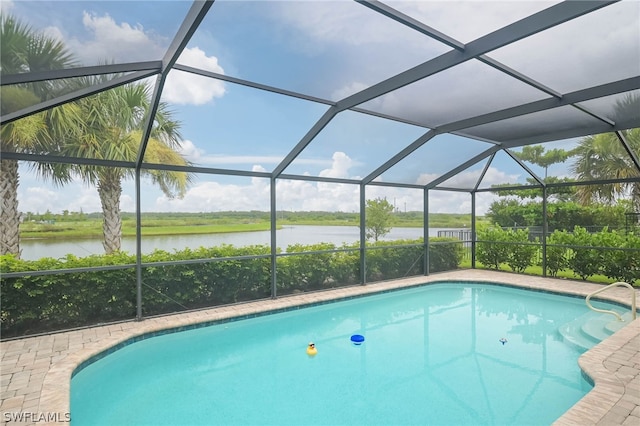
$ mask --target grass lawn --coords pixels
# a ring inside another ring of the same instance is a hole
[[[603,275],[592,275],[585,281],[587,282],[607,284],[617,281]],[[556,278],[562,278],[574,280],[582,280],[570,270],[563,270],[558,272]],[[522,273],[526,275],[542,276],[542,266],[530,266]],[[461,262],[460,268],[471,268],[471,259],[466,259]],[[507,272],[514,272],[511,268],[505,264],[501,264],[499,270]],[[487,268],[482,264],[476,260],[476,267],[479,269],[490,269],[492,268]],[[552,276],[548,275],[546,276],[550,277]]]

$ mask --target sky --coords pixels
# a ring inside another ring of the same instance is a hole
[[[177,63],[336,101],[448,51],[448,47],[383,17],[352,1],[263,1],[216,1]],[[169,75],[162,98],[182,125],[182,155],[198,166],[271,172],[325,112],[327,106],[173,70]],[[160,60],[192,3],[185,1],[38,1],[2,0],[2,14],[9,13],[66,44],[81,64]],[[589,31],[574,27],[551,30],[553,34],[535,36],[491,53],[508,65],[531,73],[533,77],[562,92],[601,82],[601,67],[616,68],[615,79],[637,74],[637,65],[622,62],[608,51],[608,43],[629,40],[637,21],[638,1],[629,1],[594,18],[582,18]],[[463,68],[445,71],[444,76],[416,83],[361,105],[376,111],[403,115],[422,124],[436,125],[547,97],[525,85],[503,76],[480,62],[469,62]],[[389,121],[347,110],[335,117],[283,173],[356,179],[366,176],[427,131],[425,127]],[[399,10],[465,43],[556,3],[541,1],[469,1],[465,2],[405,1],[388,3]],[[196,174],[183,199],[169,199],[147,179],[143,180],[142,211],[179,211],[269,210],[269,180],[258,178]],[[425,184],[492,146],[488,143],[450,135],[440,135],[377,178],[383,181]],[[26,212],[101,211],[97,190],[77,180],[61,189],[38,179],[25,163],[20,166],[19,210]],[[277,180],[277,210],[358,211],[359,201],[358,185]],[[496,156],[480,187],[498,183],[523,183],[529,175],[505,154]],[[366,198],[386,198],[402,210],[423,210],[422,191],[373,186],[367,188]],[[470,213],[471,199],[469,193],[430,191],[430,212]],[[481,162],[448,181],[446,186],[473,187],[486,162]],[[577,68],[570,80],[563,80],[553,67],[543,66],[550,57]],[[135,211],[133,181],[123,182],[122,211]],[[484,215],[495,197],[488,194],[477,198],[477,212]],[[584,37],[589,55],[567,44],[577,36]],[[552,167],[550,175],[568,176],[568,164]],[[555,142],[550,148],[571,148],[577,140]],[[479,105],[464,102],[469,93],[483,100]],[[545,173],[538,167],[530,166],[539,175]]]

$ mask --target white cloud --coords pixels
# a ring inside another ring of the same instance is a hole
[[[36,186],[28,186],[23,184],[19,188],[19,209],[23,212],[43,213],[48,210],[54,213],[60,213],[65,210],[79,212],[94,212],[101,211],[101,205],[96,188],[92,188],[78,182],[70,184],[61,189],[41,182]]]
[[[131,24],[127,22],[116,22],[109,14],[101,15],[84,11],[82,21],[86,34],[82,37],[65,37],[64,28],[50,27],[43,29],[47,34],[65,42],[83,64],[90,65],[108,63],[136,62],[146,60],[157,60],[163,58],[170,41],[152,31],[148,31],[140,24]],[[225,95],[225,86],[222,81],[193,75],[185,72],[172,71],[168,77],[163,90],[163,100],[171,103],[201,105]],[[222,74],[224,70],[215,56],[209,56],[198,47],[184,49],[180,57],[180,63]]]
[[[0,1],[0,11],[3,14],[7,13],[11,13],[11,12],[15,5],[13,1],[11,0],[4,0]]]
[[[486,188],[492,185],[497,184],[514,183],[519,182],[523,182],[522,175],[520,174],[509,174],[502,171],[494,167],[489,167],[481,183],[480,187]],[[479,176],[479,171],[477,172],[478,176]]]
[[[431,213],[454,213],[471,214],[471,194],[462,192],[440,191],[429,191],[429,205]],[[492,202],[498,199],[498,196],[490,193],[486,194],[482,193],[481,196],[476,196],[476,215],[482,215],[486,214]]]
[[[349,156],[343,152],[335,152],[332,156],[332,161],[331,168],[322,170],[318,176],[324,177],[341,178],[350,178],[349,174],[349,170],[354,164],[353,160]]]
[[[130,62],[151,59],[161,59],[168,41],[148,32],[139,24],[132,25],[125,22],[119,24],[109,15],[98,16],[97,14],[85,11],[81,20],[89,36],[81,39],[73,37],[67,40],[67,43],[84,64],[94,64],[114,61],[119,62]]]
[[[183,200],[170,200],[163,196],[159,197],[152,211],[207,211],[255,209],[263,210],[268,208],[270,195],[269,180],[262,178],[252,178],[249,185],[226,184],[215,182],[202,183],[190,188]],[[287,210],[357,211],[359,207],[359,185],[279,179],[277,183],[277,208]],[[366,194],[368,199],[381,197],[394,200],[399,209],[422,210],[423,204],[420,191],[376,186],[369,186]],[[470,211],[470,194],[438,191],[430,191],[432,212],[454,213],[466,213]],[[332,167],[322,171],[320,176],[350,178],[349,171],[352,161],[344,152],[336,152],[333,156]],[[485,180],[494,183],[504,183],[506,179],[517,178],[492,168],[486,174]],[[465,173],[462,179],[476,181],[480,171]],[[490,202],[485,204],[477,204],[478,214],[484,214]],[[267,171],[261,166],[253,166],[252,171]],[[438,176],[432,176],[428,181]]]
[[[19,202],[20,211],[45,213],[48,210],[53,212],[59,210],[53,207],[60,203],[61,194],[58,192],[45,187],[38,186],[36,187],[28,187],[25,192],[21,196]]]
[[[473,170],[466,170],[461,172],[440,184],[439,186],[466,189],[472,189],[476,184],[482,171],[480,168]],[[517,183],[522,175],[516,174],[508,174],[493,167],[488,168],[479,187],[485,188],[494,184]],[[417,177],[416,184],[423,185],[427,185],[441,175],[424,173]]]
[[[155,204],[156,211],[183,212],[200,212],[234,210],[242,211],[255,210],[269,210],[269,201],[268,180],[266,185],[254,180],[250,185],[224,184],[214,181],[203,182],[190,188],[182,199],[170,199],[163,195],[157,198]]]
[[[488,55],[502,62],[560,92],[565,93],[634,76],[640,72],[640,27],[637,20],[640,15],[640,1],[622,1],[583,16],[569,23],[557,26],[538,34],[492,52]],[[566,69],[573,72],[557,72]]]
[[[202,105],[211,101],[215,98],[221,98],[225,93],[225,86],[222,81],[201,76],[196,76],[190,73],[178,71],[171,71],[168,77],[163,90],[163,100],[171,103],[180,104],[185,104]],[[197,47],[184,49],[179,59],[179,63],[197,68],[222,74],[224,74],[224,70],[218,63],[218,59],[214,56],[207,56],[206,53]]]
[[[52,38],[59,41],[64,42],[65,37],[64,36],[63,32],[57,27],[50,26],[45,28],[42,31],[45,36]]]
[[[279,156],[253,156],[249,155],[245,156],[239,155],[205,155],[200,157],[199,158],[199,164],[213,165],[252,164],[278,164],[283,158]]]
[[[359,92],[367,88],[369,86],[360,82],[352,82],[334,91],[331,95],[331,99],[343,99],[349,96]]]
[[[187,211],[192,212],[230,210],[268,210],[270,203],[270,194],[269,179],[255,177],[250,179],[250,183],[246,185],[232,184],[225,184],[214,181],[203,182],[190,188],[182,199],[169,199],[163,195],[156,198],[155,205],[147,210],[158,211]],[[353,211],[358,209],[359,201],[359,185],[340,184],[320,182],[307,182],[299,180],[287,180],[279,179],[277,183],[277,203],[278,209],[294,210],[304,210]],[[349,168],[353,165],[353,161],[343,152],[335,152],[332,158],[331,167],[323,170],[320,176],[349,178]],[[253,165],[252,171],[267,171],[263,166]]]
[[[189,155],[188,159],[201,165],[216,166],[247,164],[262,167],[267,164],[272,165],[277,165],[283,160],[284,156],[254,155],[211,155],[207,154],[202,150],[195,147],[195,152],[192,152],[189,147],[187,151]],[[333,161],[324,159],[302,158],[297,158],[294,162],[298,165],[308,165],[318,167],[332,167]]]
[[[468,0],[464,1],[389,1],[389,5],[410,16],[464,43],[469,42],[527,16],[552,6],[558,1],[487,1]]]
[[[180,154],[184,157],[189,161],[194,162],[198,162],[203,155],[204,151],[196,146],[191,140],[182,140],[180,148]]]
[[[134,198],[127,194],[122,194],[121,196],[120,203],[120,207],[121,211],[128,212],[135,212],[136,210],[136,205],[135,200]]]

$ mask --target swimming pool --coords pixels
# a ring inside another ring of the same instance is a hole
[[[81,369],[71,382],[71,418],[75,424],[550,424],[591,389],[576,363],[582,351],[564,342],[558,331],[559,327],[589,313],[582,299],[492,285],[443,283],[402,290],[154,337],[127,346]],[[309,358],[305,351],[310,339],[316,343],[319,355]],[[362,334],[367,340],[358,347],[349,342],[352,334]],[[607,304],[608,308],[623,312],[622,308]]]

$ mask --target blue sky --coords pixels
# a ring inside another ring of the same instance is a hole
[[[177,62],[335,101],[447,51],[446,47],[352,2],[217,1]],[[182,124],[183,154],[197,165],[244,170],[271,171],[326,110],[326,106],[175,71],[171,72],[163,96]],[[2,13],[10,13],[66,43],[85,66],[108,61],[122,62],[161,59],[191,4],[187,1],[80,1],[30,2],[2,1]],[[347,110],[337,116],[284,173],[351,178],[364,177],[428,130],[423,127],[391,122]],[[415,119],[437,124],[485,112],[484,108],[514,106],[544,97],[525,86],[483,69],[485,65],[469,63],[472,78],[453,84],[447,79],[421,82],[367,103],[364,107],[401,114],[413,111]],[[465,43],[555,3],[539,1],[459,2],[390,2],[392,6]],[[144,211],[199,211],[269,209],[269,188],[266,179],[198,175],[183,200],[169,200],[145,181],[142,198]],[[527,55],[517,55],[507,47],[494,52],[503,62],[533,72],[535,78],[572,90],[599,81],[598,66],[620,66],[620,77],[636,71],[607,57],[606,43],[592,43],[590,56],[599,59],[578,69],[572,81],[557,81],[547,66],[534,66],[527,58],[541,58],[550,51],[567,61],[582,59],[580,51],[562,51],[564,40],[573,34],[568,30],[555,35],[561,41],[551,44],[543,37],[519,42],[527,47]],[[486,143],[442,134],[380,178],[409,183],[426,183],[490,146]],[[39,181],[26,167],[21,167],[20,206],[21,211],[101,211],[96,189],[78,182],[60,189]],[[358,186],[294,181],[278,181],[278,208],[289,210],[358,210]],[[600,38],[606,33],[607,43],[627,39],[633,19],[624,6],[599,17],[615,20],[590,37]],[[494,161],[482,184],[523,182],[527,174],[504,155]],[[421,192],[371,186],[367,198],[385,197],[410,210],[422,210]],[[431,194],[430,205],[433,212],[469,212],[470,195],[437,191]],[[482,171],[484,162],[457,176],[453,182],[467,188]],[[132,182],[125,182],[121,209],[132,212],[135,198]],[[482,96],[483,104],[452,110],[470,90]],[[486,196],[476,206],[482,214],[494,197]],[[551,174],[567,175],[566,166],[559,166]],[[576,141],[564,141],[552,147],[570,147]],[[417,92],[425,95],[415,100],[405,95]]]

